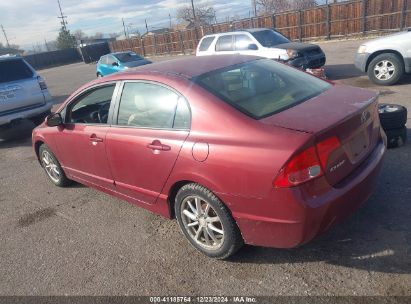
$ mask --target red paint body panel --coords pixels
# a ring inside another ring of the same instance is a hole
[[[183,181],[196,182],[210,189],[227,205],[238,225],[246,243],[257,245],[290,248],[306,242],[353,212],[365,202],[371,193],[385,151],[378,118],[375,113],[376,97],[374,93],[365,90],[340,86],[334,86],[323,94],[263,120],[255,120],[239,112],[209,92],[192,82],[189,78],[222,67],[256,59],[248,56],[216,56],[212,57],[198,57],[148,65],[94,81],[77,90],[67,101],[91,86],[106,82],[134,80],[144,80],[158,82],[174,89],[187,99],[191,112],[191,131],[159,130],[111,126],[47,127],[44,123],[33,131],[33,144],[43,142],[50,146],[70,178],[167,217],[171,217],[174,202],[169,202],[169,195],[174,185]],[[291,158],[305,149],[331,136],[337,136],[341,143],[341,148],[330,156],[326,174],[299,186],[290,188],[274,188],[273,182],[283,167]],[[346,157],[348,161],[337,174],[330,169],[341,161],[340,157]],[[170,148],[163,151],[154,151],[147,145],[160,143]],[[356,143],[360,135],[366,137],[367,145],[361,148]],[[103,140],[95,144],[91,143],[89,137],[94,134]],[[367,116],[363,122],[361,116]]]

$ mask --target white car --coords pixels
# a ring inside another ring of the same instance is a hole
[[[381,85],[392,85],[398,82],[405,73],[411,73],[411,32],[409,29],[407,32],[403,32],[369,41],[361,45],[358,50],[355,57],[355,66],[360,70],[367,73],[370,80],[375,83]]]
[[[45,82],[30,65],[22,58],[18,56],[0,56],[0,139],[4,138],[5,134],[8,134],[11,129],[23,119],[29,119],[38,124],[49,114],[52,107],[52,99]]]
[[[325,55],[320,47],[316,45],[304,43],[292,42],[280,33],[274,30],[266,28],[251,29],[224,33],[207,35],[202,38],[199,43],[196,52],[196,56],[201,56],[225,54],[235,54],[252,55],[282,61],[299,68],[305,69],[318,68],[323,66],[326,61]]]

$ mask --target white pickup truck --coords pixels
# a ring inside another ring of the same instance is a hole
[[[360,70],[367,73],[370,80],[379,85],[392,85],[398,82],[405,73],[411,73],[411,28],[407,31],[398,33],[373,40],[367,42],[361,45],[358,50],[355,57],[355,66]]]
[[[18,56],[0,56],[0,139],[2,139],[4,134],[8,133],[18,122],[24,119],[30,119],[36,124],[40,123],[50,112],[52,105],[52,99],[45,82],[29,64],[22,58]]]

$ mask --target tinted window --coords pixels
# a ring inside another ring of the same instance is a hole
[[[275,46],[276,45],[290,42],[288,39],[281,34],[275,31],[271,30],[261,30],[263,31],[259,31],[251,33],[262,46],[267,47]]]
[[[235,35],[235,49],[238,50],[246,50],[250,49],[248,47],[249,45],[254,43],[251,38],[250,38],[246,35]]]
[[[103,124],[107,123],[109,110],[112,97],[114,90],[115,86],[114,84],[91,90],[83,95],[71,104],[67,113],[66,121],[70,123],[92,123]]]
[[[201,85],[228,103],[242,112],[254,118],[259,119],[268,116],[286,109],[320,94],[332,85],[320,79],[271,60],[262,59],[249,62],[230,67],[222,70],[217,70],[199,77],[195,80]]]
[[[227,35],[219,37],[216,43],[216,51],[233,51],[233,46],[232,41],[233,36],[231,35]]]
[[[0,83],[15,81],[19,80],[26,79],[33,77],[33,72],[27,65],[24,61],[20,59],[15,59],[17,60],[10,60],[0,61]]]
[[[184,99],[180,98],[180,96],[171,90],[158,85],[147,83],[125,83],[120,102],[118,117],[118,124],[121,125],[151,128],[188,128],[189,124],[189,115],[187,106]]]
[[[200,45],[199,47],[199,51],[204,51],[208,50],[208,49],[213,41],[215,37],[213,36],[211,37],[207,37],[202,40]]]
[[[125,53],[121,53],[114,55],[120,62],[131,62],[136,61],[144,59],[143,58],[136,54],[132,52],[129,52]]]

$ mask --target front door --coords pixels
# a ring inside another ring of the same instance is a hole
[[[118,115],[114,118],[113,126],[107,134],[106,139],[107,154],[111,167],[117,191],[140,202],[153,203],[159,195],[176,161],[182,146],[189,133],[190,117],[188,106],[185,99],[169,88],[149,82],[126,82],[124,85],[118,110]]]
[[[111,102],[115,87],[115,83],[109,84],[90,89],[83,93],[67,106],[65,114],[65,121],[64,126],[56,138],[57,147],[59,151],[59,156],[63,167],[69,175],[79,180],[91,183],[96,186],[101,186],[107,188],[114,188],[114,183],[106,155],[106,136],[110,127],[108,120]]]

